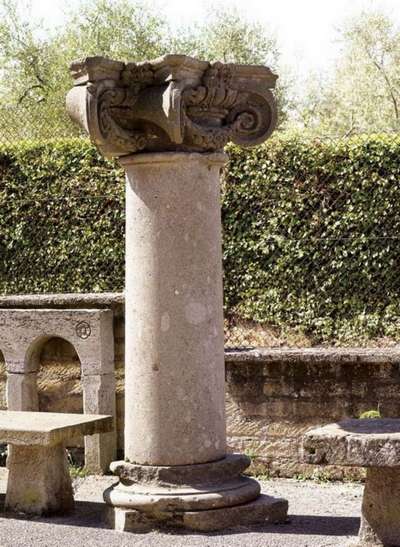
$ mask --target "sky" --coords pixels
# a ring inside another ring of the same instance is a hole
[[[236,7],[249,21],[257,21],[276,34],[282,55],[282,62],[292,68],[300,77],[305,75],[310,71],[328,71],[340,51],[340,44],[337,38],[337,29],[343,19],[368,8],[382,8],[400,25],[400,0],[224,0],[223,5]],[[200,0],[149,0],[151,5],[155,5],[166,17],[172,26],[190,24],[203,19],[208,10],[212,10],[220,1]],[[80,0],[31,0],[33,8],[33,16],[43,19],[48,27],[63,23],[65,7],[79,6]]]

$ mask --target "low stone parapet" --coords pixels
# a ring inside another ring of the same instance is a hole
[[[318,477],[322,479],[362,478],[365,474],[359,466],[345,467],[338,462],[325,466],[303,462],[301,456],[301,442],[303,434],[311,428],[348,418],[357,418],[366,411],[379,409],[384,417],[396,417],[400,415],[400,348],[271,348],[225,350],[227,388],[228,437],[231,448],[235,450],[244,450],[251,455],[258,472],[285,477]]]

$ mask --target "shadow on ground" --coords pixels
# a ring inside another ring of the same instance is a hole
[[[308,515],[289,515],[288,520],[285,524],[268,524],[252,526],[242,526],[212,533],[208,532],[207,534],[171,528],[163,530],[170,535],[197,535],[218,536],[252,532],[274,534],[288,534],[334,536],[346,536],[357,535],[360,524],[360,519],[356,517]],[[4,512],[4,495],[0,495],[0,518],[13,519],[43,523],[103,529],[109,528],[105,521],[105,504],[100,502],[76,501],[74,511],[68,514],[38,517],[12,513]]]

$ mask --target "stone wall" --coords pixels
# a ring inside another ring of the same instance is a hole
[[[331,467],[317,468],[300,462],[301,435],[313,426],[324,424],[347,417],[358,417],[363,411],[379,408],[384,417],[400,417],[400,351],[395,349],[277,349],[226,350],[227,422],[230,449],[243,451],[252,456],[257,472],[284,477],[317,475],[334,478],[360,477],[360,470]],[[73,347],[61,338],[53,338],[44,345],[40,358],[39,389],[40,410],[47,411],[82,412],[82,390],[78,357]],[[124,318],[122,302],[113,303],[106,299],[100,306],[107,306],[114,310],[114,346],[116,375],[118,447],[123,449],[124,367]],[[5,409],[5,369],[0,352],[0,406]],[[38,306],[38,300],[23,299],[24,305]],[[17,301],[8,299],[9,307],[16,307]],[[42,305],[48,307],[52,302],[43,300]],[[79,301],[74,301],[74,308],[79,307]],[[5,303],[0,299],[0,308]]]
[[[301,463],[301,435],[311,427],[350,417],[359,417],[362,412],[379,408],[384,417],[400,417],[400,352],[393,349],[315,349],[268,349],[248,351],[227,351],[226,356],[228,433],[231,447],[252,454],[259,470],[275,476],[322,476],[334,478],[358,478],[362,473],[357,469],[328,467],[319,468]]]

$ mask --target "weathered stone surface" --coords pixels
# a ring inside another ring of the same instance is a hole
[[[342,465],[360,465],[368,468],[363,499],[361,524],[357,547],[400,547],[400,419],[364,419],[362,420],[348,420],[310,431],[304,437],[303,445],[304,453],[304,459],[309,462],[322,464],[335,463]]]
[[[11,373],[7,374],[6,394],[7,400],[7,409],[13,411],[34,411],[38,410],[38,400],[37,377],[36,371],[31,373],[23,374],[15,374]]]
[[[322,474],[335,479],[364,477],[364,470],[353,466],[306,464],[302,462],[302,437],[307,430],[332,422],[359,416],[362,412],[379,407],[385,416],[400,416],[400,400],[398,396],[400,352],[395,348],[309,348],[303,350],[299,348],[262,348],[251,350],[226,350],[225,354],[227,398],[228,443],[231,450],[238,451],[248,450],[255,454],[255,462],[260,473],[264,472],[276,476],[290,477],[299,474],[307,476]]]
[[[115,390],[116,386],[114,373],[110,374],[85,376],[83,378],[83,402],[85,414],[111,414],[116,420],[116,397]],[[110,463],[116,456],[116,428],[111,431],[99,434],[99,433],[85,437],[85,468],[93,473],[105,473],[108,469]]]
[[[316,363],[325,364],[346,364],[353,365],[358,362],[361,363],[373,363],[377,364],[400,363],[400,353],[398,348],[336,348],[315,347],[311,348],[254,348],[242,350],[232,349],[227,349],[225,353],[227,363],[238,364],[254,364],[285,363],[292,362],[312,364]]]
[[[90,309],[95,308],[104,309],[112,309],[114,313],[123,311],[124,299],[124,293],[119,293],[104,292],[102,293],[68,293],[21,295],[14,295],[0,296],[0,309],[18,308],[27,309],[38,309],[42,308],[47,309]]]
[[[135,483],[124,480],[104,492],[104,498],[107,503],[115,507],[123,507],[157,514],[158,512],[204,510],[233,506],[248,502],[257,498],[260,493],[260,485],[256,480],[242,476],[231,480],[209,483],[206,478],[204,483],[193,486],[186,486],[164,487],[157,485],[151,485],[143,483]]]
[[[72,119],[88,132],[93,141],[105,156],[123,156],[140,151],[219,151],[230,140],[240,145],[254,145],[263,142],[272,132],[276,124],[276,104],[270,89],[274,88],[277,77],[267,67],[216,63],[212,64],[182,55],[167,55],[149,62],[133,63],[123,63],[100,57],[90,57],[71,65],[71,72],[76,84],[67,97],[67,109]]]
[[[358,546],[363,547],[377,546],[394,547],[400,547],[400,466],[396,468],[385,469],[379,468],[368,468],[362,506],[362,515]]]
[[[6,410],[7,408],[6,382],[7,378],[7,377],[4,360],[1,351],[0,352],[0,410]]]
[[[144,467],[116,465],[121,481],[105,492],[105,500],[114,507],[143,512],[164,523],[164,513],[200,511],[237,506],[256,499],[261,489],[256,481],[240,476],[241,464],[231,476],[216,479],[216,471],[199,482],[200,473],[193,470],[195,484],[181,485],[184,474],[170,467],[219,462],[226,453],[226,430],[224,400],[224,352],[220,193],[219,176],[226,159],[221,149],[230,140],[243,146],[262,143],[273,131],[276,119],[276,108],[272,92],[277,77],[266,67],[214,64],[180,55],[167,55],[150,62],[126,64],[98,57],[73,64],[71,68],[76,84],[67,96],[67,108],[72,118],[85,129],[103,154],[118,157],[126,172],[126,288],[125,459]],[[170,479],[175,474],[178,484],[159,485],[160,473],[154,466],[167,466]],[[215,527],[224,519],[217,516],[215,521],[202,526]],[[121,528],[117,518],[113,526]]]
[[[38,370],[40,350],[44,342],[53,336],[60,336],[72,344],[75,348],[79,356],[83,375],[112,373],[114,369],[113,340],[113,318],[111,310],[49,310],[39,309],[35,310],[9,309],[0,309],[0,335],[1,347],[5,360],[7,371],[13,373],[19,373],[34,372]]]
[[[92,434],[112,431],[113,427],[113,420],[112,416],[89,415],[33,412],[5,411],[0,411],[0,440],[15,445],[31,446],[33,445],[48,446],[66,442],[68,440],[80,435],[92,435]]]
[[[189,486],[219,483],[235,479],[244,471],[248,468],[251,462],[249,457],[243,454],[229,454],[220,460],[208,463],[178,466],[145,466],[122,461],[113,462],[110,466],[111,471],[125,481],[130,481],[134,483],[149,484],[157,485],[166,487],[171,486]]]
[[[234,506],[200,511],[174,512],[165,511],[156,513],[144,512],[118,507],[109,507],[107,518],[109,525],[119,531],[129,531],[136,532],[145,531],[155,528],[178,528],[182,527],[205,532],[235,527],[239,525],[250,525],[266,523],[284,523],[287,517],[288,501],[264,495],[260,495],[257,499],[248,503]]]
[[[66,452],[62,444],[47,446],[23,446],[12,444],[7,464],[9,471],[5,504],[5,509],[9,511],[40,515],[49,513],[70,511],[73,507],[73,495],[67,460]]]
[[[302,436],[311,428],[352,416],[357,416],[363,411],[376,408],[378,403],[384,416],[400,416],[400,401],[398,395],[400,352],[394,348],[315,348],[301,349],[274,348],[243,351],[225,350],[227,400],[226,405],[229,449],[233,451],[249,451],[258,455],[255,459],[259,472],[288,478],[297,475],[310,476],[321,473],[334,479],[364,478],[363,468],[338,465],[319,465],[302,463]],[[41,360],[42,367],[38,376],[40,410],[51,412],[83,412],[82,391],[80,376],[80,365],[75,353],[69,353],[66,343],[54,339],[46,344],[46,351]],[[118,436],[118,448],[123,449],[124,412],[124,339],[123,294],[110,295],[110,301],[121,301],[120,307],[114,309],[115,366],[117,370]],[[0,297],[10,307],[48,307],[47,295],[36,295],[26,298]],[[94,300],[86,304],[85,295],[54,295],[53,306],[78,307],[95,306],[95,299],[103,295],[93,295]],[[0,375],[0,394],[6,391],[4,367]],[[276,413],[286,407],[286,414],[282,417]],[[8,408],[3,398],[3,409]],[[74,299],[71,305],[70,296]]]
[[[8,410],[39,410],[37,376],[40,366],[41,353],[45,344],[55,337],[62,337],[62,343],[69,343],[76,352],[79,370],[79,378],[83,378],[83,409],[86,414],[116,414],[115,401],[113,318],[113,311],[104,309],[87,310],[83,309],[8,309],[0,309],[0,347],[4,355],[6,368],[8,372],[7,389]],[[116,442],[115,431],[104,438],[98,437],[86,442],[86,453],[87,469],[93,472],[105,471],[116,452]],[[72,367],[65,376],[65,381],[72,371]],[[43,379],[41,370],[40,380]]]
[[[224,352],[222,270],[219,188],[219,173],[226,160],[225,154],[149,153],[133,155],[122,159],[127,175],[126,205],[127,211],[126,246],[125,435],[125,457],[128,461],[146,465],[188,465],[218,460],[226,455],[226,438],[224,387]]]
[[[113,421],[111,416],[69,414],[28,412],[0,411],[0,440],[10,443],[10,449],[7,465],[9,472],[5,505],[7,510],[27,513],[38,514],[69,511],[73,506],[73,498],[71,480],[68,469],[66,452],[64,446],[67,441],[78,435],[91,435],[95,433],[112,431]]]
[[[347,420],[309,431],[305,434],[303,444],[304,458],[308,463],[349,465],[367,467],[399,467],[400,457],[400,419],[364,419],[362,420]]]

